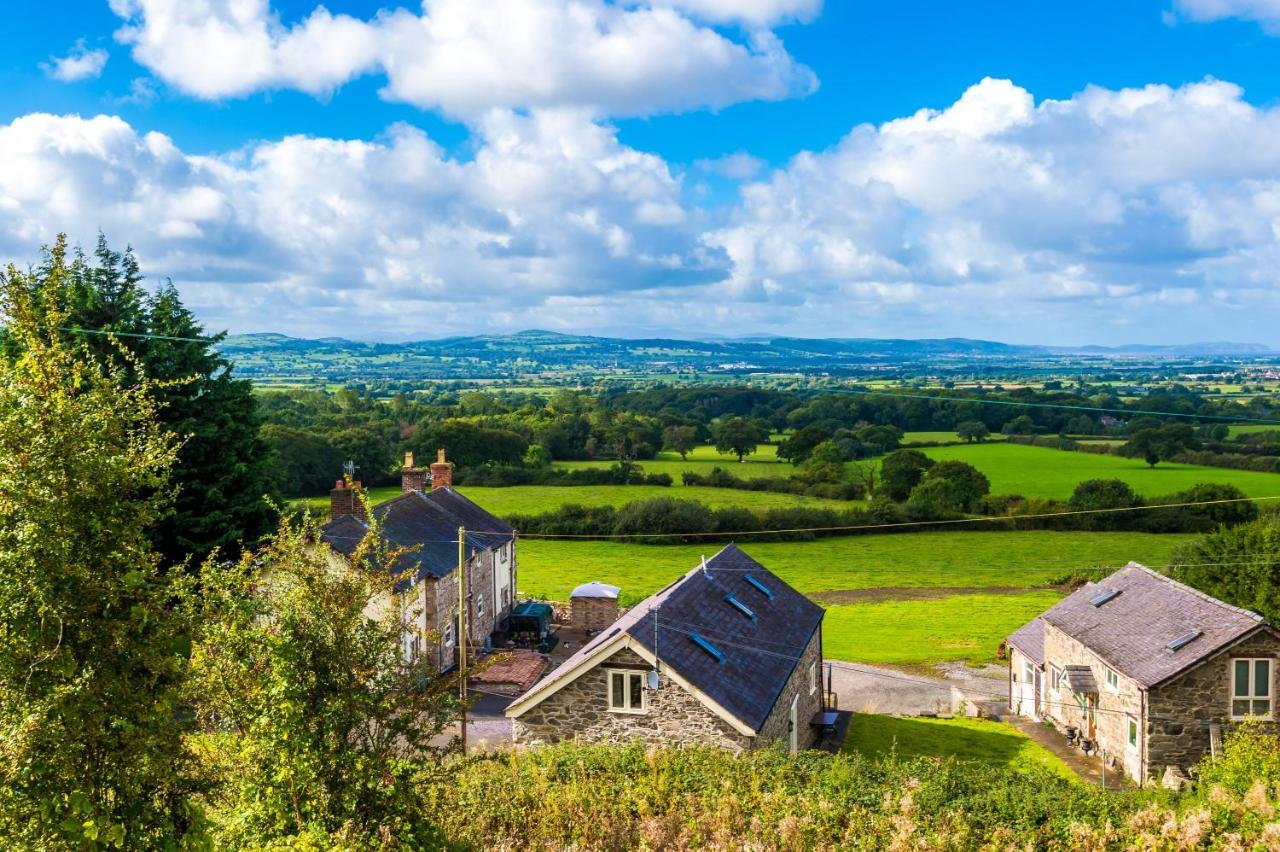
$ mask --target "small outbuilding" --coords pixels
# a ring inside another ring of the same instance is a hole
[[[584,631],[596,631],[605,629],[615,622],[619,615],[618,599],[620,591],[618,587],[594,581],[579,586],[572,591],[570,600],[571,608],[570,621],[572,629]]]

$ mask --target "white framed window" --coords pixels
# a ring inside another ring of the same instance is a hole
[[[812,662],[809,669],[810,690],[809,691],[811,695],[819,689],[819,681],[818,666],[817,662]]]
[[[1230,710],[1232,719],[1242,719],[1247,717],[1264,718],[1272,718],[1273,669],[1274,661],[1268,658],[1237,658],[1231,660],[1231,679]]]
[[[422,640],[420,635],[415,632],[410,636],[409,645],[409,652],[408,656],[410,661],[415,661],[420,657],[422,646]]]
[[[1034,665],[1029,661],[1024,661],[1023,666],[1023,682],[1027,684],[1032,684],[1034,681]]]
[[[647,699],[644,687],[646,673],[642,671],[609,669],[608,674],[608,707],[611,712],[639,714],[647,712]]]
[[[1104,680],[1106,687],[1111,691],[1116,693],[1119,689],[1119,677],[1116,671],[1109,667],[1104,667]]]
[[[452,621],[446,625],[443,634],[443,645],[446,647],[452,647],[455,643],[455,637],[454,626]]]
[[[1132,718],[1127,718],[1126,723],[1126,746],[1129,750],[1134,751],[1138,750],[1139,734],[1139,728],[1137,720]]]
[[[478,595],[476,603],[476,613],[477,617],[483,617],[485,613],[485,600],[483,595]]]
[[[1063,680],[1064,670],[1057,666],[1050,666],[1050,685],[1053,692],[1058,693],[1061,689]]]

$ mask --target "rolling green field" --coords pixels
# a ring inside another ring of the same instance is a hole
[[[734,455],[718,453],[711,445],[699,446],[689,453],[687,460],[682,461],[677,453],[665,451],[659,453],[656,459],[638,462],[646,474],[666,473],[672,477],[674,486],[682,487],[681,476],[686,470],[708,475],[715,467],[720,467],[741,478],[776,477],[791,477],[795,471],[794,466],[777,458],[775,444],[765,444],[758,447],[756,453],[748,455],[741,464]],[[566,461],[554,463],[554,467],[563,469],[606,468],[615,465],[614,461]]]
[[[918,431],[916,432],[906,432],[901,440],[903,444],[918,442],[959,442],[963,440],[955,431]],[[997,433],[984,439],[988,442],[997,442],[1005,440],[1005,436]]]
[[[899,758],[927,757],[946,758],[977,762],[1014,769],[1043,768],[1076,781],[1079,777],[1056,756],[1015,728],[1001,723],[971,718],[909,718],[859,713],[854,716],[843,751],[874,757],[895,755]]]
[[[1058,599],[1061,591],[1047,586],[1075,568],[1119,567],[1131,560],[1162,566],[1175,546],[1194,537],[1186,535],[1027,531],[1019,532],[939,532],[833,538],[807,542],[739,542],[743,549],[788,583],[828,607],[823,640],[831,659],[918,666],[951,660],[993,661],[1000,640]],[[595,579],[622,587],[622,604],[632,605],[696,565],[702,555],[712,556],[720,545],[657,546],[608,542],[544,541],[529,539],[520,541],[520,594],[565,602],[574,586]]]
[[[1280,475],[1267,473],[1161,462],[1154,470],[1139,459],[1005,443],[988,443],[971,445],[931,448],[923,451],[937,460],[957,459],[973,464],[991,480],[992,493],[1059,498],[1068,498],[1079,481],[1098,478],[1125,480],[1138,492],[1148,497],[1173,493],[1203,482],[1234,484],[1250,497],[1270,497],[1280,495]]]
[[[731,506],[760,511],[772,508],[801,506],[839,508],[847,508],[857,503],[779,493],[710,488],[689,489],[657,486],[629,485],[625,486],[557,486],[459,487],[460,492],[495,514],[504,517],[516,514],[540,514],[570,503],[592,506],[620,506],[633,501],[659,497],[695,498],[709,507],[718,508]],[[376,503],[400,495],[400,486],[393,487],[370,489],[370,498]],[[327,518],[329,497],[308,497],[305,502],[313,511]]]

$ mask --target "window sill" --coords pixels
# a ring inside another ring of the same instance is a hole
[[[1235,722],[1274,722],[1274,717],[1272,713],[1265,715],[1251,715],[1239,716],[1233,715],[1229,717],[1230,721]]]
[[[648,709],[628,709],[609,707],[607,712],[623,715],[648,715]]]

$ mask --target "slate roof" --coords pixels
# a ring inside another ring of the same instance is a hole
[[[1020,628],[1007,638],[1007,643],[1017,649],[1030,660],[1039,665],[1044,665],[1044,621],[1039,617]]]
[[[1146,687],[1159,685],[1267,624],[1258,614],[1230,605],[1136,563],[1131,563],[1103,580],[1083,586],[1038,617],[1083,644],[1114,669]],[[1170,643],[1199,631],[1199,635],[1176,650],[1169,650]],[[1013,635],[1030,635],[1034,621]],[[1108,598],[1097,607],[1092,602]]]
[[[404,573],[404,580],[445,577],[456,568],[458,527],[466,527],[466,554],[468,559],[479,552],[497,547],[512,540],[514,529],[451,488],[440,488],[427,493],[410,492],[373,506],[374,517],[381,521],[383,538],[391,546],[397,548],[416,548],[415,552],[404,554],[395,567],[397,574]],[[350,558],[368,530],[365,522],[350,516],[345,516],[321,526],[321,538],[338,552]]]
[[[602,632],[516,703],[525,703],[564,678],[573,677],[576,666],[623,632],[655,656],[663,667],[668,667],[753,730],[759,731],[777,702],[798,661],[823,619],[824,611],[745,554],[738,546],[730,544],[705,563],[628,611],[614,625]],[[696,634],[722,655],[718,658],[695,642],[691,635]],[[754,619],[724,599],[730,594],[754,615]],[[748,581],[749,576],[773,594],[771,598]]]

